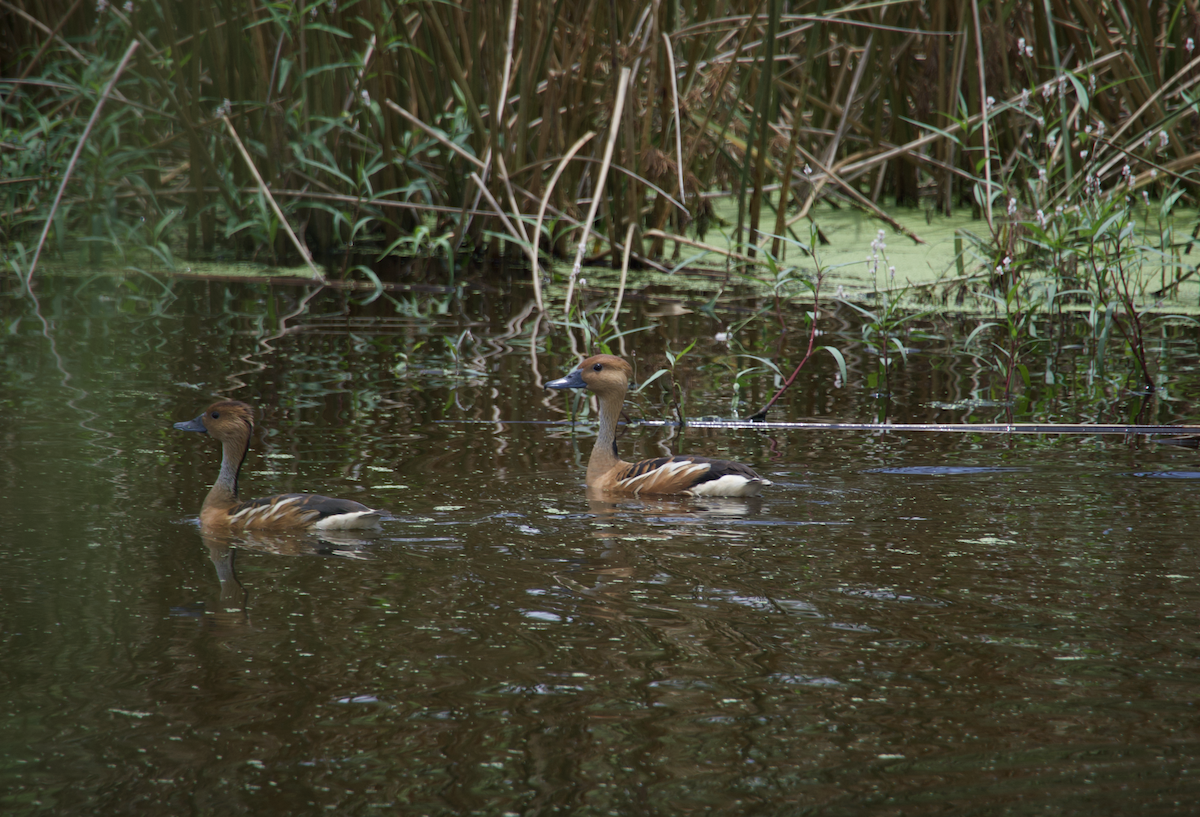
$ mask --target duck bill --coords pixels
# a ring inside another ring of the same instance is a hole
[[[178,430],[203,433],[207,433],[207,430],[202,421],[204,415],[202,414],[189,421],[174,423],[173,428]]]
[[[583,380],[580,370],[576,369],[564,377],[545,383],[544,388],[561,389],[586,388],[587,384]]]

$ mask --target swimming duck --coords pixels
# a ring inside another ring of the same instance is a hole
[[[224,400],[213,403],[201,414],[190,421],[175,423],[174,429],[208,434],[222,444],[223,454],[220,472],[201,509],[200,520],[204,528],[227,528],[235,530],[359,529],[379,527],[381,512],[354,501],[312,494],[290,493],[243,501],[238,500],[238,474],[248,452],[253,429],[253,409],[241,401]]]
[[[631,463],[620,460],[615,443],[615,432],[621,410],[632,376],[632,368],[626,360],[610,355],[597,355],[586,359],[567,376],[546,383],[544,387],[557,389],[586,388],[596,393],[599,404],[598,436],[589,459],[586,480],[589,488],[624,494],[682,494],[696,496],[757,496],[763,487],[772,484],[742,463],[686,455],[657,458]]]

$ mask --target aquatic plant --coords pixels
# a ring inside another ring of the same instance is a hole
[[[779,241],[823,199],[889,219],[878,204],[885,196],[909,205],[928,193],[944,213],[966,200],[979,209],[992,241],[1001,238],[993,210],[1012,195],[1020,202],[1038,164],[1047,171],[1045,197],[1063,203],[1089,176],[1112,177],[1114,157],[1159,152],[1157,180],[1138,168],[1136,184],[1163,199],[1167,174],[1180,181],[1181,205],[1196,202],[1198,16],[1187,4],[1161,8],[1110,0],[1095,7],[1056,2],[880,4],[829,9],[822,2],[729,2],[697,6],[632,2],[417,3],[395,6],[369,1],[258,6],[230,0],[183,9],[163,2],[91,6],[48,0],[30,14],[4,16],[0,60],[7,204],[0,229],[7,244],[46,222],[46,188],[79,138],[79,117],[92,109],[100,80],[111,75],[123,43],[142,45],[92,140],[121,145],[121,155],[89,148],[58,231],[90,237],[92,215],[125,222],[179,210],[172,233],[188,258],[227,247],[240,255],[287,262],[296,256],[222,125],[226,112],[285,218],[313,251],[529,253],[528,218],[541,207],[563,228],[532,240],[557,258],[579,243],[581,219],[593,201],[601,204],[590,228],[615,263],[629,229],[634,263],[655,263],[664,251],[664,228],[705,230],[714,192],[738,201],[732,241],[751,257],[782,253]],[[559,166],[584,135],[614,134],[611,179],[597,185],[598,138]],[[614,99],[623,91],[630,101],[613,120]],[[1041,149],[1057,133],[1056,150]]]

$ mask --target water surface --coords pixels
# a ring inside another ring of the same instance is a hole
[[[6,559],[0,575],[0,807],[7,814],[746,814],[1192,814],[1200,791],[1200,568],[1196,450],[1140,438],[629,429],[620,442],[626,458],[671,450],[739,458],[776,482],[760,500],[606,499],[582,486],[591,426],[569,426],[571,400],[539,388],[576,361],[562,332],[534,323],[521,287],[377,299],[253,283],[169,282],[62,276],[37,281],[42,322],[11,280],[0,298],[4,356],[0,425],[0,520]],[[377,535],[210,537],[199,531],[195,514],[219,463],[212,440],[170,430],[218,395],[251,401],[263,414],[241,482],[245,495],[314,490],[386,507],[394,517]],[[931,340],[891,384],[887,415],[896,421],[1000,419],[976,360]],[[691,415],[729,415],[732,397],[729,351],[713,338],[721,327],[704,315],[646,318],[655,304],[638,302],[627,320],[656,327],[627,342],[642,375],[662,365],[662,348],[702,339],[679,373]],[[777,419],[875,420],[882,398],[865,380],[875,358],[847,346],[852,382],[839,384],[832,358],[818,360],[772,417]],[[1171,371],[1153,422],[1195,421],[1196,335],[1180,330],[1162,347]],[[1135,398],[1113,387],[1111,403],[1038,403],[1069,420],[1119,421]],[[671,417],[657,390],[629,402],[629,416]],[[746,379],[742,402],[760,404],[772,391],[767,376]],[[795,361],[807,338],[780,338],[779,355]],[[858,334],[851,314],[837,314],[846,344]],[[1069,349],[1048,370],[1068,370]]]

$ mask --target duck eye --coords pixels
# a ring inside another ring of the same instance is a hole
[[[218,419],[220,416],[220,412],[218,411],[213,411],[210,416],[214,419]]]
[[[599,363],[597,363],[593,365],[592,369],[597,372],[602,371],[603,367],[603,364]]]

